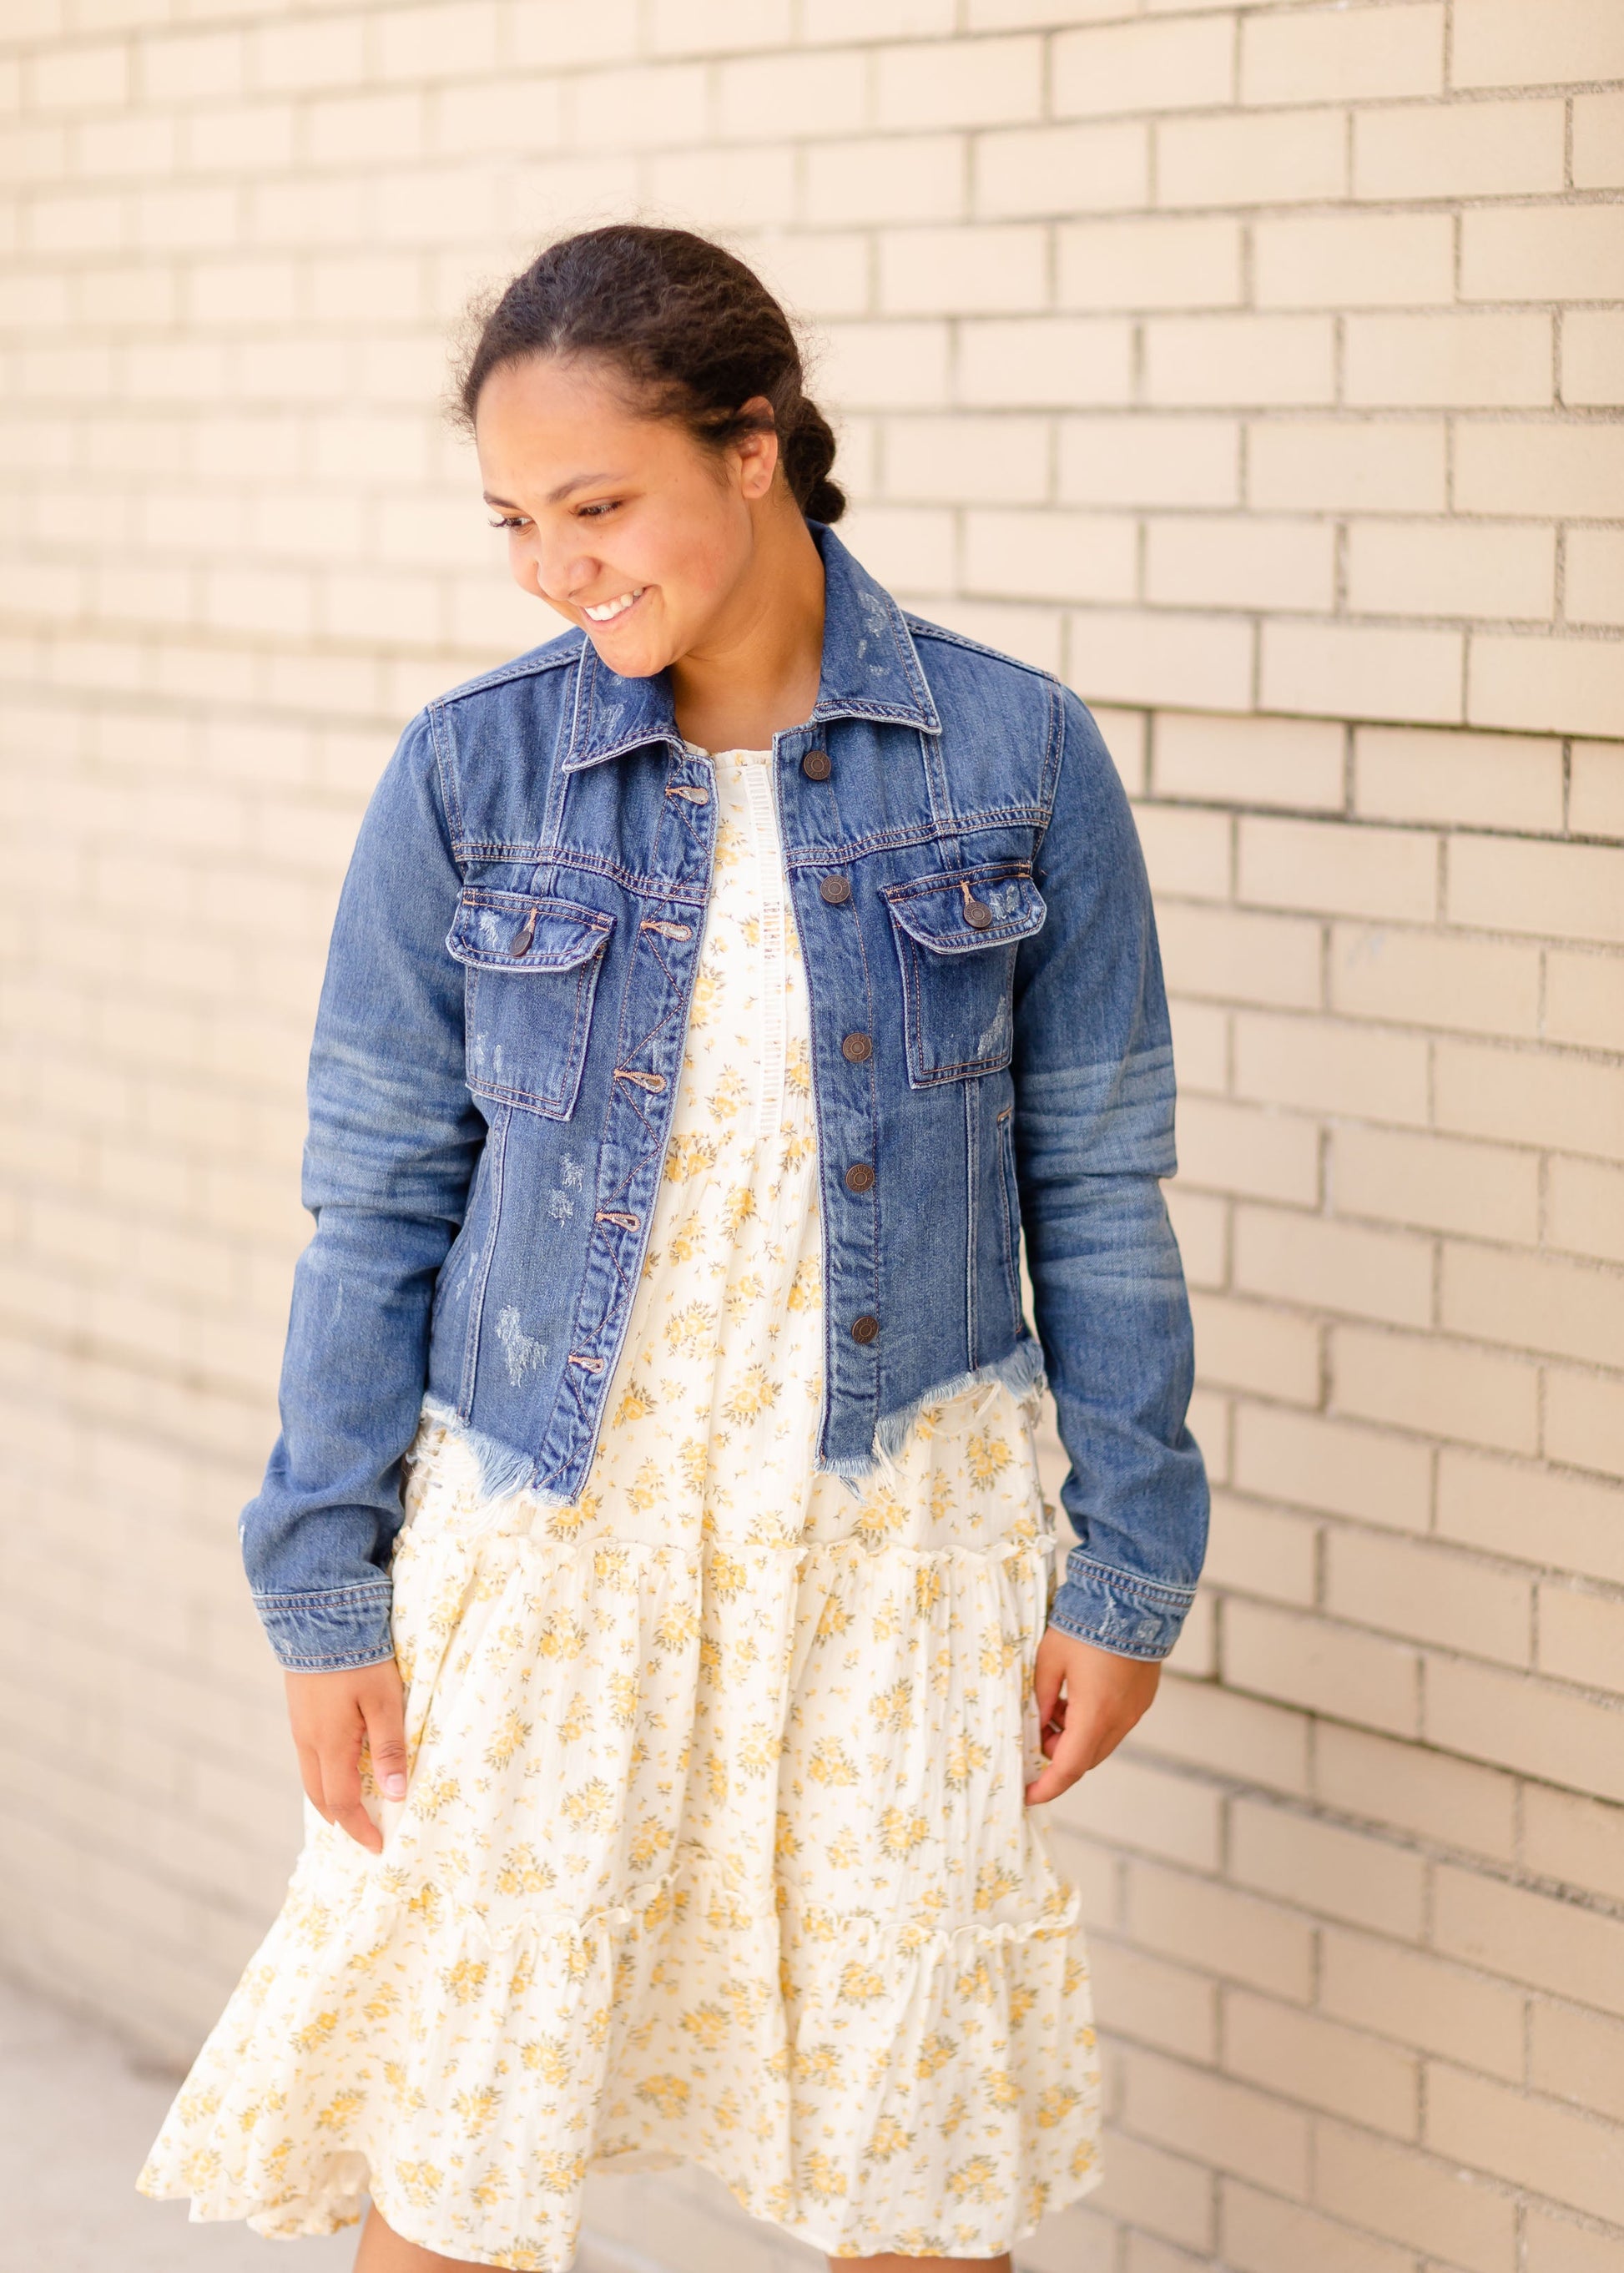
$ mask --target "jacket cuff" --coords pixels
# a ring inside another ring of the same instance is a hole
[[[387,1581],[327,1590],[253,1594],[254,1605],[278,1662],[286,1670],[330,1670],[356,1669],[393,1657],[390,1621],[392,1587]]]
[[[1195,1589],[1156,1582],[1091,1559],[1081,1548],[1073,1548],[1049,1609],[1049,1624],[1071,1636],[1110,1652],[1141,1660],[1161,1660],[1171,1651],[1194,1598]]]

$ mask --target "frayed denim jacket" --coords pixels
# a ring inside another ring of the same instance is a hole
[[[1191,1603],[1204,1551],[1209,1500],[1202,1456],[1184,1422],[1193,1374],[1189,1298],[1158,1179],[1175,1173],[1173,1059],[1157,941],[1141,851],[1123,789],[1089,709],[1050,676],[903,612],[823,524],[812,523],[827,583],[821,688],[808,724],[773,737],[773,780],[809,999],[824,1279],[824,1381],[816,1465],[855,1482],[900,1444],[920,1407],[991,1376],[1019,1390],[1048,1376],[1071,1468],[1059,1495],[1078,1535],[1049,1615],[1068,1633],[1134,1658],[1165,1655]],[[254,1602],[284,1668],[355,1668],[391,1655],[389,1564],[402,1519],[402,1464],[425,1404],[465,1431],[489,1489],[571,1501],[588,1477],[659,1187],[710,886],[715,822],[709,762],[684,744],[666,678],[619,678],[575,630],[429,704],[407,727],[368,806],[338,907],[311,1059],[303,1194],[317,1228],[297,1266],[281,1388],[282,1433],[239,1532]],[[1036,1335],[1022,1315],[1019,1242],[1025,1234]]]

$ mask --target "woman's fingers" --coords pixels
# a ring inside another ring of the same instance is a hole
[[[368,1667],[325,1672],[285,1673],[290,1722],[305,1791],[325,1820],[338,1825],[370,1853],[381,1852],[383,1837],[364,1803],[359,1760],[364,1744],[371,1753],[379,1786],[392,1798],[404,1796],[406,1767],[402,1681],[394,1658]]]
[[[1154,1695],[1161,1669],[1158,1662],[1134,1660],[1106,1651],[1050,1626],[1040,1639],[1034,1672],[1034,1695],[1042,1731],[1042,1749],[1049,1765],[1025,1790],[1028,1804],[1040,1804],[1058,1796],[1115,1750],[1140,1718]]]
[[[1039,1804],[1057,1797],[1078,1781],[1093,1763],[1094,1729],[1082,1712],[1069,1710],[1063,1728],[1043,1744],[1049,1765],[1026,1789],[1025,1797],[1027,1804]]]
[[[380,1673],[383,1677],[363,1692],[362,1705],[373,1774],[380,1790],[390,1799],[402,1799],[406,1794],[408,1758],[404,1733],[403,1688],[395,1660],[381,1667],[369,1669]]]

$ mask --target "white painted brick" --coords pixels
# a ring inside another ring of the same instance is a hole
[[[1041,44],[1034,38],[1013,38],[882,49],[875,58],[876,122],[880,128],[905,131],[929,128],[994,126],[1037,118],[1040,106],[1042,60]]]
[[[1346,135],[1340,122],[1322,109],[1252,114],[1227,112],[1163,121],[1157,128],[1157,203],[1168,206],[1188,207],[1283,205],[1341,199],[1347,191]]]
[[[1145,596],[1156,604],[1329,609],[1334,600],[1334,530],[1323,522],[1268,519],[1259,515],[1155,516],[1146,529]]]
[[[1450,295],[1453,261],[1453,230],[1447,215],[1357,215],[1259,220],[1253,228],[1255,289],[1258,304],[1287,307],[1350,307],[1425,304]]]
[[[1420,513],[1442,511],[1445,501],[1445,431],[1443,424],[1409,417],[1402,421],[1292,419],[1282,422],[1256,419],[1246,430],[1249,502],[1263,509],[1309,510],[1318,508]]]
[[[1455,430],[1455,507],[1466,513],[1595,520],[1624,517],[1624,431],[1602,423],[1540,424],[1530,422],[1462,420]]]
[[[1252,628],[1242,619],[1166,611],[1117,611],[1094,609],[1071,619],[1069,679],[1086,698],[1132,703],[1166,701],[1221,710],[1241,710],[1249,707],[1252,664]]]
[[[431,4],[378,13],[372,23],[371,70],[386,81],[421,81],[492,76],[496,68],[500,48],[499,11],[494,0],[432,0]]]
[[[266,26],[250,35],[251,71],[255,86],[268,90],[299,90],[362,83],[367,73],[366,20],[357,13]]]
[[[1576,741],[1571,746],[1570,825],[1581,835],[1624,839],[1624,753],[1614,744]]]
[[[1470,641],[1466,713],[1468,722],[1486,726],[1566,731],[1584,736],[1613,734],[1624,712],[1624,648],[1613,641],[1534,638],[1518,639],[1477,634]]]
[[[130,87],[130,50],[122,41],[84,45],[74,44],[41,53],[26,66],[26,98],[30,108],[38,111],[78,113],[118,107],[127,101]]]
[[[1553,368],[1550,324],[1544,315],[1437,313],[1350,315],[1346,325],[1345,398],[1349,404],[1372,407],[1515,408],[1545,405],[1552,400]]]
[[[720,64],[717,75],[717,117],[720,132],[726,138],[755,142],[778,136],[845,136],[861,131],[867,123],[868,76],[862,56],[846,50],[823,54],[756,56]]]
[[[948,386],[947,327],[937,321],[838,324],[826,329],[827,356],[821,381],[832,401],[848,409],[932,409],[946,403]]]
[[[1065,503],[1148,506],[1231,505],[1240,500],[1240,431],[1234,421],[1207,416],[1124,415],[1067,418],[1059,425],[1058,497]],[[1019,349],[1024,343],[1016,333],[989,345]]]
[[[1600,79],[1624,76],[1624,25],[1605,0],[1548,0],[1534,19],[1514,0],[1461,0],[1455,19],[1450,82],[1460,88],[1494,87]]]
[[[690,0],[654,0],[650,12],[651,41],[655,52],[703,53],[783,45],[789,35],[790,0],[705,0],[705,5],[696,9]]]
[[[1147,127],[1140,122],[1113,121],[1103,124],[1044,127],[1026,126],[978,135],[974,148],[974,209],[980,217],[1004,219],[1137,206],[1148,203],[1149,138]]]
[[[1545,99],[1475,102],[1454,106],[1404,104],[1389,109],[1363,106],[1352,111],[1354,195],[1362,199],[1490,196],[1560,191],[1564,184],[1565,107],[1560,101]]]
[[[983,315],[1041,310],[1048,301],[1046,244],[1041,229],[1015,226],[919,229],[883,232],[878,242],[880,308],[887,315],[929,314]]]
[[[1582,529],[1571,530],[1566,546],[1564,590],[1565,611],[1568,620],[1576,625],[1624,625],[1624,532],[1616,529]]]
[[[657,154],[647,161],[647,177],[656,202],[669,220],[703,229],[733,229],[755,225],[786,223],[793,217],[796,199],[793,157],[789,149],[710,150]]]
[[[883,431],[884,483],[887,494],[900,500],[940,502],[978,501],[1023,504],[1041,502],[1049,488],[1049,431],[1045,422],[1032,418],[962,416],[887,420]]]
[[[1128,600],[1133,596],[1137,539],[1135,523],[1124,517],[1049,511],[1020,513],[976,509],[966,515],[963,575],[971,591],[996,597],[1073,600]]]
[[[1225,101],[1233,93],[1233,43],[1230,24],[1221,19],[1162,25],[1152,22],[1111,24],[1063,32],[1053,40],[1053,102],[1061,117],[1209,106]]]
[[[931,39],[957,29],[957,0],[802,0],[801,38],[808,42],[838,41],[910,38]]]
[[[1261,648],[1261,701],[1269,709],[1374,719],[1447,722],[1462,718],[1462,638],[1461,634],[1430,630],[1384,629],[1287,620],[1265,623]]]
[[[1354,521],[1348,531],[1347,591],[1350,608],[1360,613],[1515,619],[1548,624],[1553,611],[1555,589],[1555,533],[1547,527],[1487,527],[1477,523],[1425,525],[1395,520]]]
[[[1232,800],[1241,805],[1340,810],[1343,801],[1343,731],[1324,723],[1250,717],[1243,721],[1170,710],[1156,714],[1154,776],[1158,795]]]
[[[1331,401],[1334,391],[1331,319],[1320,316],[1246,313],[1155,317],[1146,322],[1146,394],[1152,402],[1190,407],[1319,406]]]
[[[807,216],[818,224],[857,224],[916,220],[938,221],[960,213],[965,206],[967,159],[963,139],[956,135],[888,136],[811,148],[804,154]]]
[[[1442,90],[1445,8],[1437,0],[1401,0],[1399,4],[1354,11],[1312,9],[1261,13],[1241,19],[1241,101],[1259,104],[1435,94]]]
[[[1148,217],[1080,222],[1063,227],[1058,233],[1058,298],[1063,307],[1092,309],[1184,308],[1237,305],[1241,298],[1239,227],[1227,220]]]
[[[1624,211],[1614,206],[1543,207],[1514,206],[1471,208],[1462,215],[1461,296],[1464,300],[1523,301],[1615,301],[1624,290]]]
[[[576,0],[526,0],[523,7],[510,12],[507,27],[509,56],[518,65],[556,70],[574,64],[598,64],[635,53],[637,41],[636,0],[600,0],[588,11],[577,6]]]
[[[1576,95],[1573,103],[1573,171],[1575,185],[1579,188],[1616,188],[1624,185],[1624,94],[1613,93]]]
[[[706,116],[708,79],[704,67],[695,64],[672,64],[655,68],[628,68],[587,74],[572,80],[568,92],[573,138],[577,146],[593,154],[619,146],[666,146],[695,143],[703,137]]]

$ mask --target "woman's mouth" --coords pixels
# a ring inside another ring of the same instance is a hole
[[[647,587],[638,587],[606,602],[590,605],[583,604],[583,612],[595,623],[606,624],[618,619],[632,607],[646,590]]]

